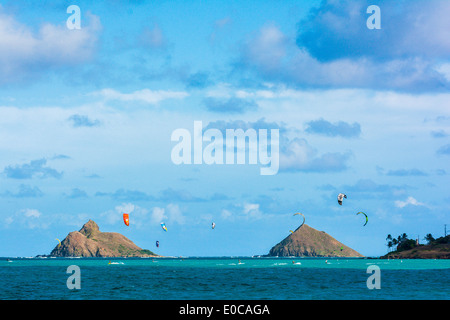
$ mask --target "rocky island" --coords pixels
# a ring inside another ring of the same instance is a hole
[[[301,257],[364,257],[361,254],[338,241],[323,231],[319,231],[305,224],[299,228],[273,247],[271,249],[268,256],[277,256],[284,257],[288,256]]]
[[[149,250],[143,249],[134,244],[133,242],[121,234],[112,232],[101,232],[97,224],[94,221],[90,220],[78,231],[70,232],[63,241],[59,244],[51,251],[50,256],[57,257],[154,257],[159,256]]]

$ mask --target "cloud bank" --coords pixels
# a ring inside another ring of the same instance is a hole
[[[97,48],[99,35],[102,28],[99,17],[92,14],[86,13],[88,23],[80,29],[69,30],[65,24],[55,25],[49,23],[45,23],[36,31],[16,20],[14,16],[6,14],[0,6],[0,84],[23,80],[33,77],[40,76],[42,72],[58,68],[76,65],[93,59]]]

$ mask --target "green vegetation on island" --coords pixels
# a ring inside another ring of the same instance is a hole
[[[409,239],[407,235],[404,233],[396,238],[389,234],[386,239],[388,248],[391,252],[379,258],[392,259],[409,259],[450,259],[450,235],[445,236],[435,239],[430,233],[425,236],[423,240],[427,242],[426,244],[420,244],[418,239]]]

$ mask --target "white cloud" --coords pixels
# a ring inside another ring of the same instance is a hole
[[[168,204],[165,208],[155,207],[153,208],[151,217],[152,223],[156,223],[155,224],[163,222],[167,222],[170,224],[175,224],[173,223],[181,224],[185,224],[186,222],[186,218],[183,214],[178,206],[179,205],[172,204]]]
[[[186,220],[186,218],[182,213],[178,205],[170,204],[168,206],[167,204],[166,210],[168,217],[168,221],[172,223],[185,224]]]
[[[79,30],[70,30],[63,24],[59,25],[55,25],[48,23],[43,24],[36,33],[26,25],[17,21],[14,17],[3,12],[0,6],[0,75],[1,82],[24,79],[33,73],[37,74],[44,69],[48,69],[58,66],[76,64],[91,59],[94,55],[97,44],[98,34],[101,29],[101,23],[97,16],[87,13],[83,15],[88,17],[89,22]]]
[[[263,214],[260,210],[260,204],[256,203],[250,203],[244,202],[246,203],[234,204],[234,210],[231,211],[227,209],[223,209],[221,213],[221,218],[225,220],[233,221],[237,219],[246,219],[244,220],[253,219],[258,219],[262,218]]]
[[[254,212],[259,210],[259,204],[245,203],[244,206],[244,213],[248,214],[249,213]]]
[[[406,201],[399,201],[401,200],[395,201],[395,206],[399,208],[404,208],[404,207],[409,205],[418,206],[424,206],[425,204],[418,201],[413,197],[412,196],[408,197]]]
[[[286,35],[276,26],[263,26],[257,35],[247,41],[241,52],[241,67],[255,71],[265,81],[323,88],[333,87],[338,88],[363,88],[396,90],[395,89],[418,91],[439,90],[449,85],[444,76],[445,72],[436,72],[434,62],[420,55],[414,56],[399,57],[395,56],[387,60],[375,60],[365,56],[343,56],[336,59],[324,61],[316,57],[304,47],[298,47],[294,40]],[[326,41],[311,40],[312,43],[321,43]]]
[[[151,104],[157,104],[162,101],[168,99],[183,99],[187,97],[188,93],[181,91],[173,91],[159,90],[153,91],[149,89],[136,90],[136,91],[129,93],[122,93],[110,88],[106,88],[99,91],[93,93],[93,95],[98,95],[102,96],[106,99],[111,100],[117,100],[129,102],[130,101],[139,101]]]
[[[257,36],[248,42],[245,50],[246,58],[259,65],[263,66],[269,71],[275,71],[280,66],[281,60],[286,56],[286,50],[287,38],[279,29],[279,28],[273,25],[267,25],[261,28]]]
[[[280,170],[291,171],[319,172],[334,171],[341,171],[347,169],[347,163],[351,155],[349,152],[341,153],[326,153],[319,156],[317,150],[309,145],[305,139],[295,138],[290,141],[286,142],[282,146],[280,154]]]
[[[289,142],[285,150],[282,150],[280,157],[280,166],[283,168],[298,168],[306,166],[310,161],[316,154],[317,152],[307,143],[305,139],[299,139],[297,138]]]
[[[258,219],[262,217],[262,213],[260,210],[260,205],[256,203],[244,203],[243,206],[243,212],[247,218]]]
[[[28,229],[45,229],[49,227],[51,223],[51,219],[42,219],[42,214],[39,210],[27,208],[19,211],[11,215],[5,219],[6,224],[9,225],[14,224],[15,227],[22,227]]]
[[[444,76],[446,80],[450,82],[450,63],[444,63],[436,67],[435,70],[440,73]]]
[[[154,207],[152,211],[152,213],[151,217],[152,223],[156,224],[161,222],[168,218],[167,217],[165,214],[165,209],[163,208],[158,207]]]
[[[38,210],[34,209],[26,209],[22,212],[24,212],[25,217],[29,217],[38,218],[42,215],[41,214]]]
[[[125,203],[120,205],[119,205],[115,207],[115,211],[119,213],[132,213],[135,209],[135,205],[131,203]]]
[[[223,209],[221,213],[221,217],[224,219],[228,219],[232,218],[233,215],[232,214],[229,210]]]
[[[9,225],[13,223],[14,221],[14,219],[10,216],[9,216],[4,219],[6,220],[4,220],[7,225]]]
[[[100,214],[101,217],[105,219],[107,223],[111,224],[122,223],[123,216],[124,212],[129,214],[130,225],[137,226],[135,227],[140,228],[148,224],[148,210],[137,205],[130,203],[123,203],[120,205],[115,206],[114,210],[109,210]]]
[[[121,217],[117,212],[116,210],[108,210],[108,211],[101,213],[100,216],[105,219],[108,224],[114,224],[118,222],[121,218]]]

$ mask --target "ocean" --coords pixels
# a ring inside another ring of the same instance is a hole
[[[450,260],[397,260],[342,258],[278,258],[256,257],[229,257],[207,258],[200,257],[169,258],[0,258],[0,279],[1,283],[0,300],[259,300],[425,300],[448,300],[450,296]]]

